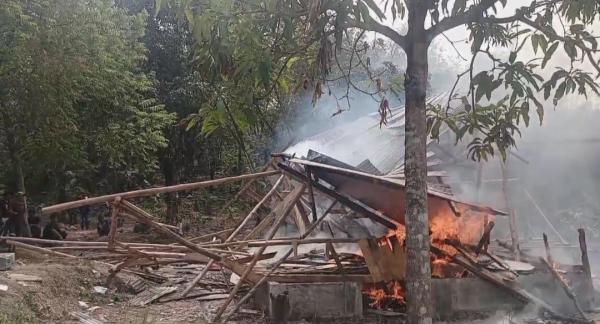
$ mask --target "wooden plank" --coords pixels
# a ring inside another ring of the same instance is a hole
[[[375,282],[381,281],[402,280],[405,278],[406,272],[406,260],[407,256],[404,248],[398,240],[396,236],[392,236],[390,240],[386,239],[384,243],[380,244],[383,240],[369,239],[360,240],[359,244],[369,270]]]
[[[198,189],[245,180],[247,180],[275,175],[281,173],[278,170],[256,173],[205,181],[170,186],[145,189],[106,195],[75,201],[58,204],[42,208],[42,214],[45,215],[89,205],[93,205],[112,201],[118,197],[125,199],[157,195],[158,194]]]
[[[159,286],[157,287],[153,287],[146,290],[137,295],[129,301],[129,304],[133,306],[145,306],[149,304],[162,297],[172,293],[176,291],[178,287],[165,287]]]

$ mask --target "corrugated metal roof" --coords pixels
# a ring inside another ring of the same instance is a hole
[[[289,148],[286,153],[296,153],[298,157],[306,154],[306,149],[312,149],[355,167],[367,159],[375,168],[384,174],[397,176],[402,171],[404,152],[404,106],[393,108],[387,124],[380,127],[380,118],[377,112],[365,116],[348,123],[310,137]],[[428,101],[429,105],[441,102],[445,97],[443,93],[432,97]],[[433,153],[429,152],[428,157],[433,156]]]

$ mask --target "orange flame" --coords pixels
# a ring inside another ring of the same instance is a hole
[[[383,308],[385,300],[388,299],[393,300],[398,303],[404,304],[404,300],[405,292],[402,285],[399,281],[392,281],[386,283],[383,287],[380,285],[367,286],[363,291],[365,294],[369,295],[372,300],[372,302],[368,304],[372,307],[379,309]]]

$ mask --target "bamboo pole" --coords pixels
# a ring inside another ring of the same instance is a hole
[[[292,243],[293,247],[288,250],[272,267],[259,281],[255,283],[254,287],[250,289],[246,295],[240,299],[231,312],[225,315],[225,316],[221,322],[225,323],[235,312],[237,312],[243,303],[251,297],[255,292],[269,277],[273,272],[277,270],[282,263],[286,261],[289,256],[297,249],[297,244]],[[325,210],[323,214],[317,221],[313,222],[309,228],[306,231],[299,239],[303,239],[309,235],[317,226],[329,213],[332,209],[337,203],[335,199],[329,207]]]
[[[214,321],[218,321],[239,290],[241,286],[249,275],[263,253],[268,246],[264,245],[258,249],[252,261],[246,267],[238,282],[236,284],[228,297],[223,304],[219,307],[215,316]],[[281,214],[277,218],[266,236],[268,240],[272,239],[276,233],[279,227],[283,222],[305,189],[306,185],[302,184],[286,197],[286,199],[283,203]]]
[[[100,196],[76,201],[68,202],[46,207],[42,209],[42,214],[46,215],[70,209],[112,201],[118,197],[126,199],[149,196],[165,193],[192,190],[239,181],[264,177],[279,174],[280,170],[275,170],[273,171],[269,171],[251,174],[237,176],[205,181],[162,187],[137,190]]]
[[[52,255],[62,257],[73,259],[79,259],[79,257],[59,252],[36,246],[31,245],[24,243],[12,240],[6,240],[6,243],[14,246],[33,251],[39,253]]]
[[[234,228],[231,228],[220,231],[203,235],[189,239],[189,241],[194,242],[194,243],[208,239],[213,239],[211,238],[217,237],[221,235],[228,235],[236,229]]]
[[[281,175],[270,190],[235,228],[225,241],[226,243],[231,241],[241,230],[248,222],[251,219],[255,216],[260,208],[277,190],[277,189],[284,179],[284,175]],[[196,285],[199,281],[203,279],[206,274],[208,270],[213,264],[215,260],[210,260],[206,266],[193,280],[186,288],[182,293],[182,297],[186,297],[189,293]]]
[[[310,244],[333,243],[357,243],[359,239],[353,238],[312,238],[308,239],[290,238],[284,238],[286,239],[256,240],[242,241],[223,243],[217,243],[213,244],[199,245],[204,248],[209,248],[218,247],[220,248],[234,246],[255,247],[272,246],[276,246],[294,244],[303,245]]]
[[[192,250],[217,261],[221,261],[223,258],[219,255],[200,247],[177,234],[173,232],[169,229],[157,223],[152,220],[152,216],[146,212],[142,209],[136,206],[125,200],[122,200],[121,203],[124,209],[129,210],[137,220],[150,226],[154,228],[158,231],[169,236],[182,245],[187,247]]]

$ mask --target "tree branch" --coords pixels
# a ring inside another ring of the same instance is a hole
[[[483,17],[483,13],[494,6],[500,0],[482,0],[479,4],[472,6],[467,10],[460,14],[444,18],[438,23],[434,25],[427,30],[428,42],[432,40],[437,36],[442,33],[453,28],[473,22],[477,21]]]
[[[346,26],[352,28],[359,28],[365,30],[372,31],[383,35],[387,37],[397,44],[402,48],[405,49],[406,45],[406,41],[405,37],[390,27],[381,24],[371,17],[368,17],[366,21],[356,21],[358,20],[348,18],[347,21]]]

